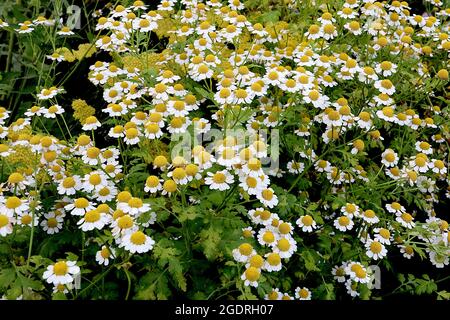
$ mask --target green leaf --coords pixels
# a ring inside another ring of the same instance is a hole
[[[0,288],[5,288],[5,289],[11,285],[11,283],[13,283],[16,278],[16,273],[14,269],[12,268],[8,268],[0,271]]]
[[[62,292],[57,292],[52,295],[52,300],[67,300],[67,299],[66,295]]]
[[[170,273],[180,289],[185,292],[187,290],[187,286],[186,279],[183,273],[183,270],[182,265],[179,259],[175,258],[170,258],[169,261],[169,269],[168,267],[169,273]]]
[[[203,252],[207,258],[209,260],[213,260],[218,256],[219,252],[219,248],[218,248],[221,238],[220,233],[216,230],[210,227],[209,229],[204,230],[200,233],[201,239],[202,237],[201,245],[203,248]]]
[[[301,255],[302,259],[305,265],[305,268],[309,271],[320,271],[316,264],[317,263],[311,250],[306,250],[301,253]]]
[[[197,214],[198,209],[195,207],[189,207],[188,209],[182,210],[179,216],[179,220],[180,222],[184,222],[187,220],[193,220],[198,217],[198,212]]]
[[[257,22],[264,23],[270,22],[274,23],[278,21],[281,15],[281,12],[277,10],[272,10],[261,15],[261,16],[257,18]]]

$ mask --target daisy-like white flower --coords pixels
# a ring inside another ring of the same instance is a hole
[[[84,216],[83,218],[78,221],[79,228],[83,231],[90,231],[96,229],[101,230],[105,225],[109,223],[111,217],[103,212],[101,212],[97,209],[92,209],[94,210],[87,211]]]
[[[241,239],[244,238],[253,238],[253,237],[255,233],[255,232],[251,226],[243,228],[242,229],[242,234]]]
[[[436,182],[430,178],[429,178],[425,176],[419,176],[417,179],[416,184],[420,192],[425,193],[433,193],[435,188]]]
[[[54,52],[53,54],[45,56],[50,60],[58,62],[61,62],[65,60],[64,55],[61,54],[57,52]]]
[[[57,33],[58,35],[67,36],[74,35],[75,33],[68,27],[67,26],[63,26]]]
[[[259,269],[263,268],[265,262],[264,258],[260,255],[258,254],[254,254],[256,255],[251,256],[248,261],[245,265],[246,268],[253,267]]]
[[[64,195],[73,195],[77,192],[76,191],[81,189],[82,185],[80,177],[76,175],[72,176],[70,176],[63,179],[58,185],[57,189],[59,194]]]
[[[237,248],[232,251],[233,258],[238,262],[246,263],[250,258],[256,254],[256,251],[254,250],[252,245],[248,243],[243,243]]]
[[[37,215],[35,211],[34,217],[34,221],[33,218],[33,213],[31,212],[24,212],[20,214],[19,214],[16,221],[18,225],[25,226],[32,226],[34,227],[39,225],[39,218],[38,213]],[[0,225],[1,227],[1,222]],[[1,221],[1,217],[0,219]],[[1,230],[0,232],[1,234]]]
[[[271,246],[273,246],[277,241],[280,237],[278,233],[274,231],[271,227],[266,227],[259,230],[257,238],[260,245]]]
[[[96,261],[101,265],[103,265],[108,266],[110,261],[110,260],[115,258],[115,251],[113,248],[103,245],[101,249],[102,250],[97,251],[96,256]]]
[[[57,285],[61,284],[62,285],[68,284],[74,282],[74,276],[80,273],[80,268],[76,265],[76,261],[59,261],[52,265],[49,265],[43,275],[43,279],[52,284]]]
[[[32,107],[28,109],[25,113],[26,116],[30,117],[37,116],[41,116],[43,113],[44,109],[42,107],[38,106],[32,106]]]
[[[12,190],[13,189],[15,188],[18,190],[23,190],[27,188],[30,184],[29,177],[27,180],[21,173],[17,172],[14,172],[10,174],[7,181],[8,181],[8,185],[10,185]]]
[[[58,214],[55,212],[49,212],[44,214],[44,218],[41,222],[40,225],[47,234],[53,234],[57,233],[62,229],[63,223],[64,220],[62,215]]]
[[[236,151],[233,147],[228,146],[226,147],[220,148],[218,151],[219,155],[217,158],[217,163],[223,166],[230,167],[239,163],[241,161],[240,160]]]
[[[86,118],[82,128],[84,131],[88,131],[95,130],[101,126],[101,124],[97,119],[95,116],[90,116]]]
[[[384,258],[387,254],[387,250],[383,244],[377,240],[373,240],[369,239],[365,244],[366,248],[366,255],[374,260],[379,260]]]
[[[415,171],[419,173],[425,173],[429,170],[430,166],[429,160],[427,156],[423,153],[419,153],[409,161],[409,164],[411,168]]]
[[[232,175],[226,170],[221,170],[223,171],[218,171],[214,173],[210,172],[207,173],[208,177],[205,178],[205,184],[209,186],[211,188],[210,189],[223,191],[229,189],[230,187],[230,183],[231,185],[234,181],[233,175]]]
[[[297,287],[295,290],[295,297],[300,300],[311,300],[312,295],[310,290],[308,288],[304,287],[303,288]]]
[[[449,260],[450,260],[448,255],[436,253],[435,251],[430,251],[429,254],[429,258],[431,263],[437,268],[443,268],[449,264]]]
[[[344,216],[341,216],[335,219],[333,225],[339,230],[343,232],[345,232],[352,229],[354,225],[354,223],[350,216]]]
[[[271,208],[275,207],[278,203],[278,198],[275,194],[273,189],[271,188],[265,188],[260,191],[260,192],[256,194],[258,200],[265,206],[269,208]]]
[[[433,172],[440,175],[444,176],[447,172],[447,168],[445,164],[442,160],[436,159],[435,159],[431,161],[429,165]]]
[[[264,299],[267,300],[281,300],[283,296],[283,295],[279,290],[278,288],[274,288],[276,289],[272,289],[272,291],[264,296]]]
[[[273,247],[274,252],[278,253],[281,258],[287,259],[291,257],[297,250],[297,246],[295,240],[290,236],[286,237],[284,237],[278,240],[276,244]]]
[[[29,210],[29,205],[26,200],[22,200],[19,198],[15,196],[11,196],[7,198],[6,199],[6,200],[3,198],[0,205],[0,211],[4,214],[12,216],[15,214],[19,214],[23,212],[25,212]]]
[[[389,61],[384,61],[380,63],[375,67],[375,71],[380,75],[384,77],[388,77],[396,73],[397,67],[397,65]]]
[[[64,206],[65,210],[70,211],[71,214],[77,216],[82,216],[86,214],[86,212],[93,210],[95,208],[93,204],[83,197],[75,199],[72,203]]]
[[[389,204],[384,205],[389,212],[394,213],[401,213],[406,212],[406,210],[400,203],[396,202],[393,202]]]
[[[43,115],[45,118],[54,119],[56,118],[56,116],[64,113],[64,109],[59,105],[53,105],[48,108],[43,110]]]
[[[359,217],[361,213],[361,211],[358,205],[351,203],[347,203],[345,206],[341,207],[341,213],[351,218],[355,217]]]
[[[146,124],[144,128],[144,136],[149,139],[156,139],[160,138],[163,134],[163,131],[162,131],[160,126],[156,123],[150,122]]]
[[[374,83],[374,87],[380,91],[382,93],[389,95],[389,96],[394,94],[396,90],[395,87],[390,80],[386,79],[382,80],[379,80]]]
[[[297,219],[296,224],[300,227],[303,232],[312,232],[317,228],[317,224],[313,218],[312,216],[308,215],[303,215],[305,216],[301,216]]]
[[[433,153],[433,150],[431,146],[428,142],[424,141],[417,141],[415,144],[415,148],[417,151],[428,155]]]
[[[48,89],[42,89],[40,93],[36,95],[39,100],[46,100],[54,98],[58,93],[62,92],[62,90],[55,87],[52,87]]]
[[[400,251],[405,258],[407,259],[411,259],[414,255],[414,251],[413,247],[406,245],[400,245]]]
[[[0,213],[0,235],[4,237],[13,232],[13,225],[15,221],[13,214],[4,213]]]
[[[124,235],[121,242],[119,246],[132,253],[144,253],[150,251],[155,243],[155,241],[141,231],[134,231],[136,232],[131,232]]]
[[[150,206],[148,203],[144,203],[140,198],[136,197],[132,197],[126,202],[119,203],[117,207],[122,210],[122,211],[131,215],[139,216],[141,214],[150,211]]]
[[[411,214],[404,212],[397,212],[396,215],[396,221],[400,223],[403,227],[410,229],[414,228],[415,225],[414,220],[414,219]]]
[[[116,210],[113,215],[113,219],[114,219],[111,223],[111,227],[113,236],[115,237],[117,242],[120,243],[121,241],[121,236],[126,235],[124,234],[131,233],[137,231],[138,231],[138,227],[136,223],[135,224],[135,220],[132,216],[122,213],[124,212],[120,210]],[[119,216],[117,218],[117,215],[121,215]]]
[[[73,289],[73,285],[72,283],[69,283],[65,284],[60,284],[54,285],[53,292],[54,293],[61,293],[65,294],[69,293],[69,291]]]
[[[388,148],[383,152],[381,156],[382,158],[381,162],[387,167],[393,167],[397,165],[399,160],[399,158],[397,154],[394,150]]]
[[[256,158],[250,158],[242,167],[242,172],[249,176],[254,177],[256,178],[261,176],[265,174],[264,173],[262,169],[262,165],[260,160]]]
[[[305,166],[302,162],[290,161],[289,161],[287,165],[288,171],[291,173],[295,174],[299,174],[304,171]]]
[[[310,91],[306,93],[303,97],[304,101],[307,103],[311,103],[316,108],[322,109],[326,109],[330,104],[329,97],[323,94],[316,90],[310,90]]]
[[[357,291],[358,287],[358,282],[355,282],[351,280],[353,279],[349,279],[345,282],[345,286],[347,290],[347,293],[353,297],[355,297],[359,296],[359,292]]]
[[[258,269],[254,267],[248,267],[244,272],[241,277],[242,280],[244,280],[244,285],[247,286],[258,287],[258,281],[260,277],[261,273],[260,269]]]
[[[267,186],[264,181],[263,181],[259,178],[257,178],[249,176],[241,175],[239,178],[240,182],[239,186],[250,195],[256,195],[266,188]]]
[[[168,177],[171,177],[176,183],[180,185],[184,185],[188,183],[189,181],[185,168],[177,167],[172,171],[168,173]]]
[[[361,214],[362,219],[367,223],[372,224],[378,223],[379,222],[379,218],[378,217],[374,211],[370,209],[366,210]]]
[[[161,190],[162,189],[162,185],[161,183],[163,180],[154,175],[150,175],[152,176],[147,177],[144,189],[145,192],[155,193]]]
[[[278,253],[274,252],[272,252],[265,255],[265,257],[266,259],[264,263],[263,269],[269,272],[280,271],[282,267],[281,257]]]
[[[389,230],[385,228],[375,228],[374,231],[376,233],[374,237],[375,239],[376,240],[383,244],[388,245],[390,245],[393,238]]]
[[[349,262],[345,269],[346,270],[346,274],[350,275],[351,279],[352,280],[359,283],[368,283],[370,280],[370,276],[367,270],[364,266],[357,262]]]
[[[5,28],[9,26],[9,24],[1,19],[0,20],[0,28]]]
[[[334,266],[332,269],[332,274],[337,282],[342,283],[346,281],[346,277],[345,265],[341,265],[343,266]]]
[[[101,151],[99,148],[95,147],[88,147],[87,149],[82,152],[82,159],[86,164],[91,165],[96,165],[100,163],[100,158],[99,158]]]

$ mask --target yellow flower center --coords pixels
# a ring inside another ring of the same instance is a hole
[[[137,245],[141,245],[145,243],[146,239],[146,235],[142,232],[140,231],[136,231],[131,235],[130,240],[133,244]]]
[[[310,215],[307,215],[303,216],[301,220],[304,225],[306,226],[310,226],[312,225],[314,221],[312,217]]]
[[[1,214],[0,215],[0,228],[2,228],[8,224],[9,223],[9,219],[8,216]]]
[[[267,257],[267,262],[272,266],[276,266],[280,264],[281,262],[281,258],[279,254],[277,253],[270,253]]]
[[[143,206],[143,202],[140,198],[134,197],[133,197],[128,201],[128,205],[132,208],[139,208]]]
[[[308,290],[304,289],[301,289],[299,292],[300,299],[301,298],[305,299],[308,298],[309,294]]]
[[[413,216],[412,218],[411,214],[407,213],[403,213],[401,216],[401,217],[405,222],[409,223],[413,221]]]
[[[350,224],[350,220],[349,218],[345,216],[341,216],[340,218],[339,216],[338,223],[342,226],[348,226]]]
[[[17,184],[25,180],[22,174],[15,172],[10,175],[8,179],[8,182],[12,184]]]
[[[102,180],[100,175],[98,174],[91,174],[89,178],[89,183],[93,185],[98,185],[100,184]]]
[[[32,216],[30,215],[25,215],[21,217],[21,220],[22,224],[27,225],[31,223],[32,221]],[[0,223],[0,228],[1,226],[1,221]]]
[[[159,183],[159,181],[158,177],[153,175],[154,176],[149,176],[146,181],[146,185],[151,188],[152,188],[156,187]]]
[[[127,191],[124,191],[120,192],[117,196],[117,201],[120,202],[127,202],[132,198],[131,194]]]
[[[283,234],[288,234],[291,230],[291,228],[289,224],[284,222],[280,224],[279,229],[280,233]]]
[[[255,255],[251,257],[249,261],[251,267],[254,267],[259,269],[263,266],[264,262],[264,260],[262,256],[258,255]]]
[[[63,261],[60,261],[56,263],[55,264],[53,267],[53,271],[55,275],[60,276],[66,275],[68,272],[68,268],[67,263]]]
[[[117,221],[117,226],[121,229],[127,229],[131,228],[134,224],[133,219],[128,215],[124,215],[120,217],[119,217]]]
[[[248,256],[252,253],[253,249],[253,248],[250,244],[246,243],[244,243],[239,246],[239,250],[240,254],[247,256]]]
[[[257,281],[260,277],[260,273],[259,269],[258,269],[254,267],[249,267],[245,272],[245,278],[252,282]]]
[[[182,168],[175,168],[173,172],[173,178],[179,180],[184,179],[186,176],[186,171]]]
[[[79,198],[75,200],[74,203],[75,208],[81,209],[79,208],[84,208],[88,207],[89,203],[87,199],[83,198]]]
[[[215,183],[221,184],[225,182],[226,180],[226,175],[220,172],[218,172],[214,174],[212,178]]]
[[[22,203],[20,199],[18,197],[12,196],[13,197],[9,197],[6,201],[6,204],[5,204],[8,209],[15,209],[19,207]]]
[[[57,227],[58,223],[56,218],[50,218],[47,220],[47,224],[49,228],[53,228]]]
[[[96,222],[96,221],[100,220],[100,212],[97,210],[91,210],[86,213],[84,218],[86,222],[91,223]]]
[[[375,254],[379,254],[382,250],[383,247],[382,246],[378,241],[373,241],[370,245],[370,250]]]
[[[263,236],[263,241],[267,243],[273,243],[275,241],[275,237],[273,233],[269,231],[266,231]]]
[[[95,147],[89,147],[91,148],[87,149],[86,154],[88,158],[92,159],[96,159],[100,154],[100,149]]]
[[[261,193],[261,195],[264,199],[269,201],[272,200],[272,199],[274,195],[273,191],[272,191],[269,189],[264,189]]]
[[[108,259],[109,258],[111,254],[108,248],[104,247],[105,248],[102,248],[100,253],[101,255],[104,259]]]
[[[177,185],[175,181],[171,180],[168,180],[164,182],[163,187],[164,190],[171,193],[176,191],[177,187]]]
[[[283,238],[279,240],[277,246],[281,251],[285,252],[289,250],[291,246],[288,240],[284,238]]]

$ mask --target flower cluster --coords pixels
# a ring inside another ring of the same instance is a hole
[[[118,5],[99,16],[95,29],[99,34],[92,44],[78,47],[78,60],[101,51],[107,58],[91,63],[87,77],[103,99],[93,108],[80,98],[65,106],[63,96],[71,89],[53,86],[38,89],[35,104],[7,126],[8,110],[0,109],[0,155],[9,175],[0,195],[0,237],[11,236],[20,228],[35,228],[51,237],[65,230],[77,230],[83,234],[83,248],[87,239],[99,246],[93,254],[98,264],[107,266],[113,261],[129,262],[136,255],[159,257],[158,268],[168,264],[169,272],[180,276],[171,259],[182,250],[190,254],[190,246],[205,248],[205,256],[210,259],[212,246],[219,246],[221,234],[239,234],[233,243],[221,246],[227,265],[233,266],[236,285],[244,294],[250,294],[247,287],[257,287],[259,298],[282,300],[308,300],[321,295],[323,277],[343,284],[351,297],[361,296],[373,279],[370,264],[386,261],[392,251],[412,260],[417,254],[439,269],[449,265],[449,226],[441,212],[450,199],[449,156],[450,129],[447,91],[450,47],[449,9],[436,10],[434,15],[416,15],[406,1],[378,2],[370,0],[337,1],[330,7],[317,7],[306,26],[291,13],[282,21],[270,21],[246,8],[239,0],[222,1],[164,0],[154,8],[138,0],[129,7]],[[72,291],[74,276],[81,271],[74,261],[59,261],[48,266],[42,277],[60,292]],[[217,218],[225,208],[240,225],[217,233],[214,226],[196,228],[210,215]],[[15,32],[30,33],[40,26],[54,27],[53,21],[41,17],[21,23]],[[47,56],[54,64],[69,60],[63,49]],[[162,50],[151,51],[148,46],[156,38],[167,43]],[[180,240],[185,247],[164,248],[164,241]],[[61,27],[56,33],[60,37],[74,34],[68,27]],[[51,120],[58,126],[51,134],[45,127]],[[184,231],[168,225],[169,214]],[[197,233],[206,241],[190,243]],[[319,271],[318,281],[306,278]],[[5,22],[0,21],[0,29],[12,28]],[[26,159],[13,158],[28,151]],[[298,0],[287,5],[294,9]],[[443,4],[431,1],[438,8]]]

